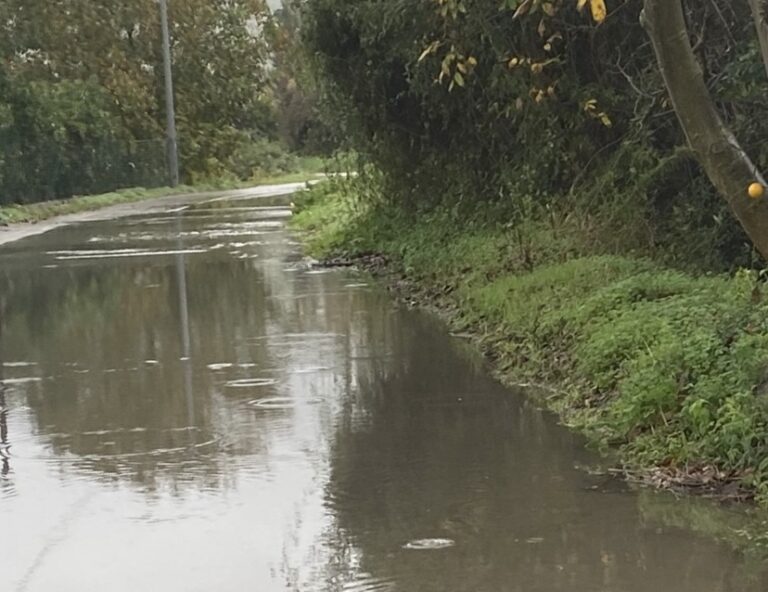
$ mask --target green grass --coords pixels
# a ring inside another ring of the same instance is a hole
[[[221,181],[189,186],[184,185],[175,188],[165,187],[149,189],[141,188],[130,188],[104,194],[84,196],[76,196],[68,199],[16,205],[0,206],[0,224],[30,223],[43,221],[58,216],[96,210],[110,206],[181,194],[242,188],[260,185],[302,182],[316,178],[322,168],[322,160],[312,158],[301,164],[307,167],[300,172],[264,177],[244,182],[238,181]]]
[[[364,205],[356,195],[358,183],[330,182],[303,195],[293,224],[304,231],[309,251],[317,257],[379,253],[387,256],[400,277],[405,277],[420,300],[451,309],[455,328],[472,332],[506,383],[539,382],[554,387],[545,401],[569,425],[587,435],[597,446],[613,451],[629,472],[673,478],[679,476],[706,481],[712,473],[755,494],[760,502],[768,506],[768,305],[756,273],[693,276],[646,259],[606,253],[587,254],[559,231],[534,222],[503,226],[440,211],[418,215],[387,205]]]

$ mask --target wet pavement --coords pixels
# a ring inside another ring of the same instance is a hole
[[[582,470],[597,461],[578,439],[529,402],[491,380],[478,359],[430,315],[398,309],[383,290],[355,272],[311,269],[284,223],[290,215],[285,197],[266,198],[264,189],[255,197],[249,192],[119,219],[83,222],[0,248],[0,291],[2,375],[0,433],[0,590],[55,591],[109,590],[308,592],[430,592],[763,591],[768,585],[768,571],[718,543],[654,517],[638,494],[617,481]],[[649,494],[668,514],[678,507],[671,497]]]

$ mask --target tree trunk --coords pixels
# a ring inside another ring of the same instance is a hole
[[[768,74],[768,0],[749,0],[750,7],[752,12],[756,27],[763,61]]]
[[[768,260],[768,197],[753,200],[748,197],[748,188],[751,183],[766,184],[762,176],[718,114],[711,96],[705,84],[702,70],[694,55],[687,30],[681,0],[645,0],[642,21],[651,39],[661,71],[674,107],[689,144],[709,178],[727,202],[756,248],[764,258]]]

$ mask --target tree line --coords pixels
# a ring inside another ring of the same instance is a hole
[[[156,0],[135,0],[119,3],[102,0],[5,0],[0,6],[0,203],[24,202],[101,192],[134,185],[156,186],[167,182],[164,142],[165,124],[160,17]],[[186,0],[170,3],[174,76],[183,179],[188,183],[225,176],[247,178],[266,162],[285,158],[273,144],[279,136],[279,111],[275,96],[273,39],[286,33],[262,0]]]

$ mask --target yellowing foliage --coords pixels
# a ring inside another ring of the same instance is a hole
[[[594,20],[598,23],[602,23],[607,17],[607,10],[605,0],[577,0],[577,8],[581,13],[589,2],[590,7],[590,11]]]
[[[441,66],[436,82],[440,84],[446,83],[449,90],[467,86],[478,61],[456,42],[449,45],[447,34],[443,38],[433,39],[424,47],[417,61],[421,63],[431,56],[441,56]],[[525,17],[534,17],[538,23],[536,30],[541,40],[541,50],[550,55],[557,54],[558,49],[556,42],[563,41],[563,33],[552,28],[557,26],[555,19],[564,3],[571,0],[503,0],[503,6],[514,9],[512,18],[516,20]],[[529,66],[532,75],[541,76],[548,65],[559,62],[556,55],[549,59],[545,59],[508,54],[501,59],[510,71],[522,66]],[[432,0],[437,6],[437,12],[448,25],[469,14],[464,0]],[[602,23],[607,17],[607,9],[605,0],[577,0],[577,9],[582,12],[589,4],[591,15],[595,22]],[[554,86],[547,91],[541,92],[537,85],[543,81],[538,81],[531,90],[530,96],[537,104],[542,102],[548,97],[555,99]],[[600,120],[607,128],[613,124],[605,112],[593,107],[585,110],[593,117]]]
[[[601,23],[606,19],[607,13],[606,5],[604,0],[590,0],[590,7],[593,18],[596,22]]]

